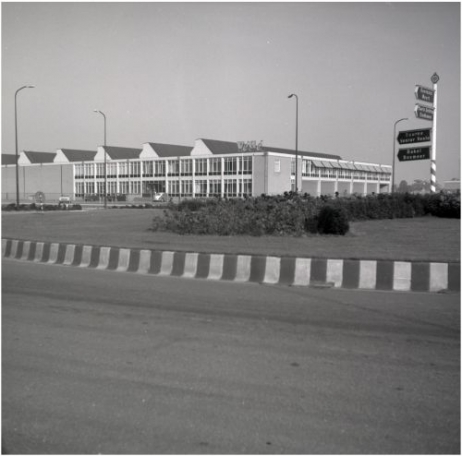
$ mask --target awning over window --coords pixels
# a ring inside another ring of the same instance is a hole
[[[324,161],[318,160],[311,160],[313,164],[317,167],[322,168],[332,168],[333,166],[331,162]]]
[[[354,167],[353,163],[342,163],[342,165],[343,165],[345,169],[352,170],[356,170],[355,165]]]
[[[311,160],[312,164],[317,167],[324,167],[323,163],[319,160]]]
[[[348,170],[356,170],[355,165],[354,167],[353,163],[345,162],[340,162],[336,163],[337,166],[335,167]]]
[[[330,168],[352,170],[356,170],[377,173],[375,172],[386,173],[392,173],[388,168],[382,168],[379,166],[360,164],[356,164],[352,162],[333,162],[310,159],[311,163],[315,166],[319,168]]]

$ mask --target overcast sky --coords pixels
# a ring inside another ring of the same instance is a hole
[[[92,150],[103,143],[103,117],[93,112],[96,107],[107,115],[107,145],[141,148],[146,141],[193,146],[197,137],[233,141],[263,140],[263,145],[287,148],[295,147],[295,99],[286,98],[291,92],[299,96],[299,150],[341,155],[345,159],[387,164],[392,162],[394,121],[404,117],[410,118],[397,127],[402,130],[432,127],[432,122],[415,119],[415,84],[431,87],[430,76],[438,72],[437,180],[441,182],[460,175],[460,6],[459,2],[411,3],[21,3],[2,3],[2,153],[15,154],[14,117],[14,92],[24,84],[36,84],[36,89],[24,89],[18,95],[19,150],[54,151],[61,148]],[[396,180],[430,179],[430,160],[397,164]]]

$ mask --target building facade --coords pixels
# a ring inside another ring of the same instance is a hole
[[[37,191],[44,192],[48,200],[53,200],[64,194],[76,201],[90,201],[101,200],[105,193],[115,199],[126,201],[134,201],[149,197],[155,192],[163,192],[174,198],[233,197],[256,196],[263,194],[279,194],[296,189],[295,174],[298,170],[297,188],[300,192],[318,196],[338,193],[340,195],[390,192],[391,166],[343,160],[340,156],[292,150],[264,146],[261,144],[198,139],[192,147],[152,143],[144,143],[141,149],[107,146],[99,146],[96,152],[66,149],[60,149],[56,153],[22,152],[19,158],[20,176],[20,200],[29,201]],[[2,201],[8,200],[15,191],[15,164],[5,158],[2,162]]]

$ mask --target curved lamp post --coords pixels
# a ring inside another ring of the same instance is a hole
[[[394,193],[395,179],[395,169],[396,149],[396,125],[400,122],[406,120],[408,120],[408,118],[401,118],[394,123],[393,140],[393,151],[392,172],[392,180],[391,193]]]
[[[296,161],[295,164],[295,192],[298,193],[298,96],[295,94],[291,94],[287,97],[290,98],[295,97],[296,99],[296,129],[295,148]]]
[[[106,154],[106,150],[104,150],[104,207],[106,210],[107,206],[107,181]],[[104,146],[106,146],[106,116],[102,111],[95,109],[94,110],[95,113],[99,113],[103,116],[104,120]]]
[[[16,208],[18,211],[19,207],[19,180],[18,149],[18,138],[17,115],[17,96],[18,92],[24,89],[29,88],[35,88],[35,86],[33,85],[25,85],[16,90],[15,95],[15,141],[16,163]]]

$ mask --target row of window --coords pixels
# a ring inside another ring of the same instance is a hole
[[[112,162],[107,164],[107,177],[116,177],[117,175],[120,177],[140,177],[141,162]],[[74,166],[76,178],[92,177],[103,178],[104,176],[104,163],[88,163],[84,164],[75,164]]]
[[[248,196],[252,195],[252,179],[227,179],[222,181],[221,179],[209,179],[211,180],[153,181],[149,182],[125,181],[116,182],[112,181],[107,182],[106,194],[131,194],[135,195],[148,194],[155,192],[163,192],[167,193],[171,196],[189,196],[204,197],[218,195],[227,197]],[[86,194],[95,194],[104,195],[104,182],[77,182],[75,185],[75,191],[76,197],[82,197]]]
[[[106,164],[107,168],[107,177],[133,177],[176,176],[180,175],[184,176],[201,175],[234,175],[238,174],[245,175],[252,174],[252,157],[224,157],[219,158],[187,159],[179,159],[140,161],[111,162]],[[75,178],[81,178],[104,177],[104,163],[86,163],[82,164],[75,164]]]
[[[251,157],[222,157],[216,158],[177,159],[161,160],[110,162],[106,164],[108,178],[124,178],[186,176],[241,175],[252,174],[253,165]],[[358,170],[349,170],[341,168],[316,167],[311,160],[302,160],[302,176],[312,177],[356,179],[361,180],[389,180],[390,175],[386,173]],[[75,179],[92,178],[104,178],[104,163],[85,163],[83,164],[75,164]],[[281,160],[275,160],[274,167],[274,172],[281,172]],[[291,162],[292,174],[295,174],[295,158]]]
[[[302,172],[302,176],[314,177],[329,178],[350,179],[352,178],[356,180],[377,180],[388,181],[390,178],[390,174],[384,173],[379,173],[369,172],[365,171],[328,168],[315,168],[313,167],[309,173]]]
[[[318,167],[308,160],[302,160],[302,176],[308,177],[350,179],[352,178],[356,180],[379,180],[388,181],[390,178],[390,174],[370,171],[356,170],[350,170],[342,168],[334,168]],[[293,163],[293,174],[295,174],[295,163]]]

